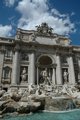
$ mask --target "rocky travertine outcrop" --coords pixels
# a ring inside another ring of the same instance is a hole
[[[72,87],[65,85],[63,87],[59,86],[60,87],[52,86],[53,87],[46,85],[48,86],[39,86],[35,87],[33,86],[29,86],[29,88],[26,87],[25,89],[22,88],[18,89],[20,88],[13,89],[9,89],[8,92],[2,91],[4,90],[0,91],[1,95],[0,96],[0,115],[3,115],[5,113],[10,113],[15,112],[19,114],[23,114],[25,113],[27,114],[31,112],[36,112],[40,110],[57,111],[61,111],[70,109],[79,108],[80,108],[80,100],[79,95],[80,97],[79,92],[80,94],[79,90],[77,93],[77,89],[74,87]],[[76,92],[73,92],[74,91]]]
[[[5,90],[1,90],[0,92],[0,96],[1,98],[6,91]]]
[[[23,90],[23,95],[19,90],[19,93],[17,89],[14,93],[14,91],[10,92],[12,91],[6,92],[2,97],[1,95],[0,102],[0,115],[5,114],[3,113],[8,113],[17,112],[18,114],[22,114],[26,113],[27,114],[31,112],[35,112],[44,108],[45,107],[43,107],[45,103],[44,104],[45,99],[42,94],[42,96],[40,95],[41,96],[34,94],[30,94],[26,91],[25,93]]]
[[[77,99],[76,100],[69,97],[67,98],[56,98],[46,97],[45,100],[45,110],[54,111],[60,111],[69,110],[77,108],[77,104],[78,105],[77,103],[76,105]]]

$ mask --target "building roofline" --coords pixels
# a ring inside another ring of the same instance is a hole
[[[0,37],[0,39],[4,39],[7,40],[12,39],[10,40],[15,40],[15,37]]]

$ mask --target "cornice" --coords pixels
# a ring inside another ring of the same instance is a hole
[[[15,38],[13,37],[0,37],[0,44],[13,44],[15,40]]]

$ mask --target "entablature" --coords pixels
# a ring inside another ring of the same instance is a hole
[[[0,37],[0,44],[12,44],[14,42],[15,38],[13,37]]]

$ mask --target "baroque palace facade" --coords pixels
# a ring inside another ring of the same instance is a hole
[[[36,26],[36,31],[34,30],[27,30],[17,29],[16,35],[15,38],[8,38],[0,37],[0,87],[6,90],[10,87],[15,86],[25,86],[25,88],[27,84],[34,84],[36,85],[44,83],[44,76],[47,77],[46,79],[49,79],[50,83],[54,85],[62,85],[66,82],[69,84],[73,85],[80,82],[80,47],[78,46],[74,46],[69,43],[71,43],[70,39],[67,38],[63,36],[53,33],[52,32],[52,28],[45,23],[40,24],[42,25]],[[44,74],[46,75],[43,76],[43,73]]]

